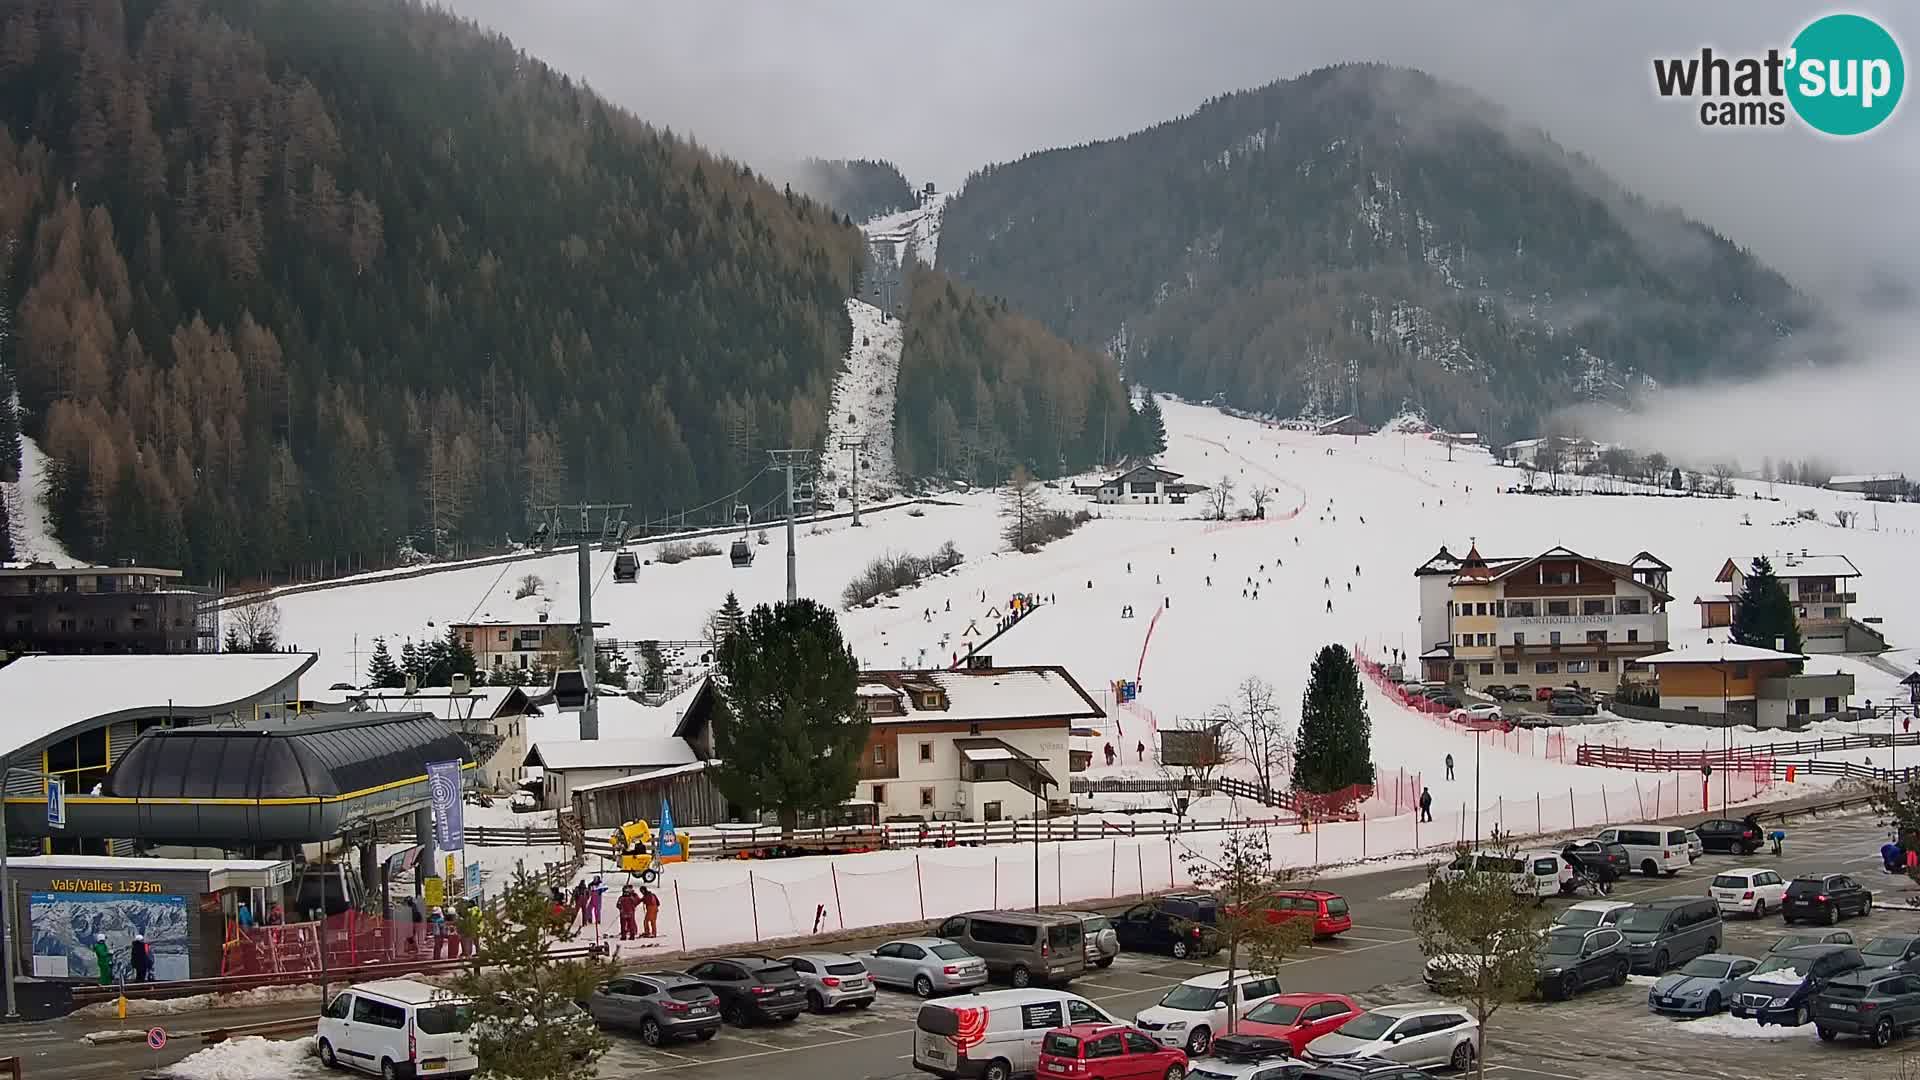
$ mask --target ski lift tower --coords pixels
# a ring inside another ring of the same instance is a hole
[[[843,436],[838,439],[838,448],[850,451],[851,465],[851,477],[849,489],[852,502],[852,510],[851,527],[861,527],[859,507],[858,484],[858,471],[860,456],[868,444],[868,437],[863,434],[858,435]]]
[[[625,538],[631,504],[613,504],[580,502],[576,504],[555,504],[533,505],[529,507],[529,518],[534,536],[539,537],[543,550],[551,550],[561,545],[585,542],[603,546],[616,545]]]
[[[773,467],[785,470],[786,549],[786,598],[788,603],[794,603],[797,599],[795,521],[796,475],[807,477],[809,482],[813,471],[812,451],[808,449],[768,450]]]

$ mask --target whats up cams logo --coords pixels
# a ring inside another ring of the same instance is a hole
[[[1777,127],[1787,125],[1790,114],[1814,130],[1832,136],[1849,137],[1869,133],[1887,120],[1897,108],[1904,86],[1904,66],[1900,48],[1890,33],[1873,20],[1854,14],[1831,14],[1803,26],[1787,49],[1771,48],[1759,56],[1721,56],[1708,47],[1697,55],[1653,60],[1654,83],[1660,97],[1698,100],[1699,123],[1708,127]]]

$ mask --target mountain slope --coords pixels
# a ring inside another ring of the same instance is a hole
[[[632,501],[636,518],[734,487],[758,467],[729,437],[744,431],[751,447],[813,445],[824,432],[830,385],[852,337],[845,302],[855,289],[865,242],[840,215],[639,121],[475,26],[407,0],[18,0],[0,16],[0,250],[10,253],[18,346],[9,350],[30,431],[53,460],[51,510],[65,543],[83,557],[128,557],[232,576],[379,558],[405,537],[432,552],[527,531],[527,501]]]
[[[1357,410],[1378,421],[1414,404],[1442,424],[1500,430],[1525,427],[1558,402],[1626,398],[1638,387],[1752,368],[1759,354],[1812,320],[1811,306],[1780,277],[1713,232],[1634,198],[1592,166],[1536,133],[1514,129],[1492,105],[1418,72],[1355,64],[1215,100],[1189,116],[1116,140],[1042,153],[977,173],[944,209],[941,268],[1039,318],[1077,343],[1108,346],[1125,359],[1130,377],[1195,396],[1221,394],[1241,405],[1310,417]]]

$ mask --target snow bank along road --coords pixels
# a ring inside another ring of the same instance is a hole
[[[1573,1002],[1505,1010],[1495,1022],[1492,1060],[1511,1080],[1573,1080],[1622,1074],[1623,1057],[1678,1078],[1834,1076],[1832,1053],[1858,1051],[1856,1045],[1819,1046],[1807,1030],[1785,1045],[1757,1039],[1708,1037],[1644,1016],[1644,987],[1590,992]],[[869,1011],[802,1018],[786,1026],[725,1031],[710,1043],[648,1048],[626,1034],[614,1033],[615,1048],[600,1068],[608,1076],[668,1073],[703,1080],[785,1075],[891,1080],[911,1076],[909,1034],[919,1002],[910,995],[885,992]],[[1410,896],[1425,877],[1425,868],[1404,868],[1330,881],[1353,904],[1355,929],[1337,941],[1318,944],[1288,962],[1281,974],[1288,990],[1351,993],[1372,1004],[1427,998],[1418,983],[1421,955],[1410,929]],[[1787,854],[1776,863],[1786,872],[1837,871],[1860,875],[1888,901],[1865,921],[1851,924],[1856,933],[1920,932],[1920,915],[1895,902],[1876,867],[1880,830],[1871,815],[1838,815],[1789,822]],[[27,1076],[80,1080],[127,1076],[131,1070],[177,1063],[199,1048],[197,1040],[176,1039],[157,1058],[142,1045],[87,1047],[76,1041],[84,1031],[122,1026],[118,1021],[64,1021],[8,1031],[8,1044],[24,1058]],[[1126,955],[1114,967],[1075,981],[1074,989],[1125,1019],[1156,1001],[1166,988],[1209,968],[1152,956]],[[1630,879],[1614,895],[1627,899],[1702,894],[1712,873],[1742,861],[1726,856],[1709,856],[1672,879]],[[1581,1021],[1604,1014],[1610,1054],[1589,1065],[1558,1048],[1566,1023],[1576,1011]],[[172,1017],[169,1026],[182,1031],[314,1013],[314,1005]],[[1762,953],[1781,926],[1772,922],[1727,925],[1727,948],[1752,955]],[[322,1075],[316,1064],[274,1076],[306,1080]],[[877,939],[833,948],[869,948]],[[1744,860],[1775,865],[1765,854]],[[200,1076],[190,1061],[180,1075]]]

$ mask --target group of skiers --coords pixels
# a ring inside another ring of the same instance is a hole
[[[550,898],[556,919],[565,919],[570,932],[582,931],[589,924],[598,925],[602,922],[603,898],[609,887],[597,873],[590,881],[577,882],[570,897],[564,896],[558,886],[550,887]],[[619,916],[619,940],[658,937],[657,923],[660,898],[644,884],[636,892],[632,883],[623,885],[615,906]],[[635,917],[644,911],[644,927]]]
[[[155,963],[153,949],[142,933],[136,933],[130,943],[129,954],[130,982],[155,982]],[[98,986],[112,986],[116,980],[115,962],[109,945],[103,936],[95,938],[92,948],[98,970]]]

